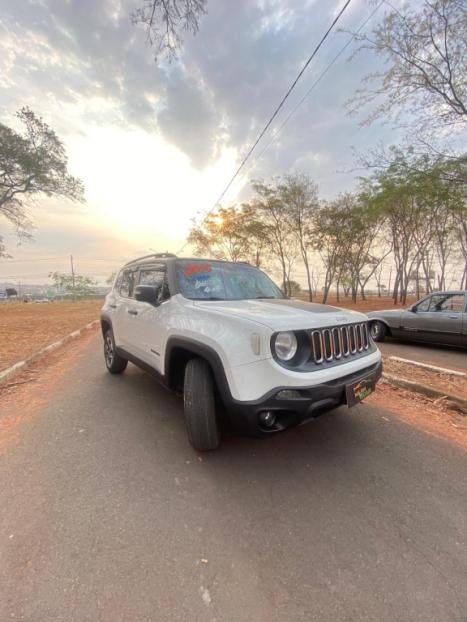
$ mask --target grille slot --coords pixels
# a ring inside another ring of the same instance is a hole
[[[321,329],[317,329],[310,331],[311,359],[317,365],[338,361],[343,358],[353,357],[361,354],[370,348],[370,338],[368,330],[367,323],[364,322],[355,324],[343,326],[328,327]]]

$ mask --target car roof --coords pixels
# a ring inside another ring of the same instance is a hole
[[[125,264],[122,268],[125,268],[157,262],[158,263],[171,263],[179,260],[183,261],[202,262],[207,262],[230,263],[228,264],[236,263],[253,267],[249,262],[243,261],[237,261],[237,262],[226,260],[210,258],[190,257],[177,257],[176,255],[168,253],[156,253],[154,254],[148,255],[133,259]]]

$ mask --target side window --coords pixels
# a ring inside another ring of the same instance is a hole
[[[431,299],[430,312],[450,313],[455,312],[462,312],[464,307],[464,296],[461,294],[452,294],[448,295],[433,295]]]
[[[120,295],[124,297],[131,298],[133,294],[135,273],[133,269],[129,269],[123,271],[121,278],[120,290]]]
[[[140,270],[139,285],[161,286],[164,280],[165,275],[165,271],[158,269],[143,269],[145,270]]]
[[[431,302],[432,298],[427,298],[416,306],[417,313],[418,312],[426,312],[428,311],[430,306],[430,300]]]
[[[164,267],[160,268],[154,268],[140,269],[138,285],[148,285],[157,287],[159,291],[158,298],[159,301],[163,301],[169,297],[169,293],[167,279],[166,271]]]

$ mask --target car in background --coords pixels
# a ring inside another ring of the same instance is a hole
[[[444,292],[434,292],[405,309],[394,309],[370,312],[366,315],[370,318],[370,330],[373,340],[381,342],[387,337],[462,347],[467,347],[467,291],[448,291]]]

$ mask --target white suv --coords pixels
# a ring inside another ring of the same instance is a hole
[[[329,306],[286,299],[278,287],[260,270],[246,263],[199,259],[181,259],[169,254],[157,254],[140,258],[125,265],[118,274],[101,312],[106,367],[110,373],[122,373],[130,361],[161,379],[166,386],[183,392],[186,424],[190,442],[198,450],[214,450],[220,443],[220,420],[228,418],[237,431],[257,435],[271,434],[311,419],[325,411],[343,404],[353,405],[372,392],[381,374],[381,355],[370,336],[367,317],[362,314]]]

